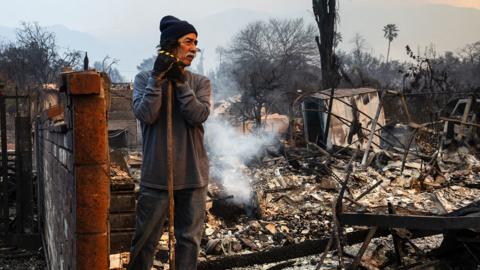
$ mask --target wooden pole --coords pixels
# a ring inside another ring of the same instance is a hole
[[[174,159],[173,154],[174,154],[173,121],[173,86],[171,81],[168,81],[167,98],[167,166],[168,186],[169,208],[169,236],[168,241],[170,270],[175,270],[175,245],[174,222],[174,199],[173,184],[174,170],[173,163]]]

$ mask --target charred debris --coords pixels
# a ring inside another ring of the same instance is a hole
[[[412,107],[411,96],[387,90],[381,96],[376,89],[362,88],[357,89],[337,89],[333,100],[328,136],[323,137],[330,90],[323,91],[304,98],[294,128],[289,129],[287,116],[274,115],[266,120],[266,130],[276,130],[280,133],[245,163],[239,163],[224,170],[239,171],[249,179],[250,189],[248,199],[238,200],[238,194],[225,187],[222,179],[213,174],[208,193],[206,226],[202,244],[199,269],[421,269],[428,267],[446,269],[457,267],[474,270],[480,263],[479,227],[480,221],[480,124],[480,99],[473,94],[454,99],[441,109],[433,121],[416,123],[425,107]],[[125,169],[138,185],[141,154],[129,152]],[[167,257],[165,234],[156,257],[156,264],[159,268]],[[228,157],[210,154],[211,170],[216,170],[220,160]],[[128,256],[117,253],[118,266],[125,263]],[[113,166],[116,171],[111,175],[122,175],[121,168]],[[249,129],[238,127],[239,132],[249,133]],[[369,136],[372,132],[371,147],[367,148]],[[222,113],[228,112],[227,105],[223,104]],[[416,100],[427,96],[415,95]],[[372,130],[372,122],[377,123]],[[381,112],[375,117],[377,109]]]

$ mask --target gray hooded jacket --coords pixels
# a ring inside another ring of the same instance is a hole
[[[204,133],[203,124],[209,117],[211,92],[210,82],[207,77],[186,71],[186,83],[174,83],[173,125],[174,147],[174,190],[207,186],[209,175],[208,158],[204,146]],[[167,180],[166,121],[167,117],[166,112],[167,105],[166,101],[167,80],[156,79],[150,76],[151,72],[145,71],[136,75],[134,83],[133,100],[133,110],[136,117],[141,123],[143,150],[143,161],[141,171],[141,185],[152,188],[167,189]]]

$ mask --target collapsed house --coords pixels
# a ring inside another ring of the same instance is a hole
[[[399,267],[446,267],[457,264],[467,268],[478,263],[478,227],[478,203],[480,176],[480,160],[477,149],[468,147],[465,139],[449,148],[441,147],[449,142],[447,129],[455,129],[453,138],[457,138],[461,128],[465,138],[475,137],[478,117],[474,103],[468,106],[468,99],[455,100],[453,108],[446,108],[445,119],[438,122],[417,124],[415,117],[405,116],[410,111],[393,91],[386,106],[389,113],[380,110],[374,143],[374,149],[365,167],[360,161],[371,127],[371,122],[381,101],[374,89],[346,89],[335,93],[328,138],[324,140],[327,110],[328,92],[312,95],[302,104],[305,136],[307,140],[327,147],[328,151],[313,147],[286,147],[279,151],[269,151],[267,146],[261,157],[238,169],[250,177],[253,189],[251,201],[240,204],[234,202],[236,194],[227,194],[222,191],[222,185],[213,179],[209,186],[206,229],[202,242],[199,269],[334,269],[347,267],[373,269],[395,269]],[[160,267],[167,257],[166,242],[168,237],[164,234],[154,264]],[[363,134],[351,128],[355,121]],[[466,115],[466,122],[456,117]],[[129,259],[123,254],[123,264]],[[229,157],[211,157],[218,160]]]
[[[302,104],[305,140],[325,147],[330,150],[333,145],[342,147],[352,145],[355,141],[360,141],[362,146],[367,139],[365,134],[368,134],[372,123],[372,118],[375,114],[380,102],[378,91],[372,88],[358,88],[354,89],[336,89],[334,92],[333,102],[328,132],[326,130],[327,120],[329,111],[328,104],[330,98],[330,90],[325,90],[308,96]],[[385,117],[382,107],[377,122],[379,126],[385,126]],[[375,131],[376,136],[373,142],[374,147],[380,146],[380,131]]]

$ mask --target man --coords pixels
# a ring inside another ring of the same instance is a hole
[[[168,81],[173,82],[174,99],[173,110],[174,160],[174,185],[176,256],[176,269],[196,269],[198,252],[204,224],[206,194],[209,174],[208,169],[208,160],[203,142],[203,123],[209,117],[211,89],[208,78],[185,70],[185,67],[190,65],[196,54],[197,32],[191,24],[171,16],[165,16],[160,23],[160,50],[152,71],[139,73],[135,78],[133,96],[133,110],[136,117],[141,123],[143,142],[143,159],[141,175],[140,191],[136,211],[136,229],[132,242],[129,269],[151,270],[156,246],[161,236],[168,209],[167,170],[167,140],[166,112],[167,104],[166,93]]]

